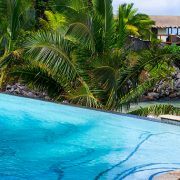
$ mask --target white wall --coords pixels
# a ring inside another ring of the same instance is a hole
[[[163,34],[163,35],[167,34],[166,29],[167,28],[162,28],[158,29],[158,34]],[[166,42],[166,40],[168,36],[161,36],[161,40],[164,42]],[[160,36],[158,36],[158,39],[160,39]]]

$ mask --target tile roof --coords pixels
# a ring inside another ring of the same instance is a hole
[[[155,20],[155,24],[154,27],[163,28],[170,27],[174,27],[172,28],[179,27],[180,29],[180,16],[150,16],[150,17],[154,22]]]

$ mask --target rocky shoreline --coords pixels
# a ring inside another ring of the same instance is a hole
[[[153,89],[143,95],[141,101],[155,101],[159,100],[180,99],[180,70],[178,69],[177,71],[173,76],[168,78],[168,81],[163,80],[158,83]],[[53,99],[49,97],[47,93],[45,92],[40,92],[33,90],[29,89],[26,85],[18,83],[16,83],[12,85],[8,84],[6,87],[5,91],[2,92],[4,93],[16,95],[32,98],[42,99],[44,100],[53,101]]]
[[[168,77],[168,80],[162,80],[157,84],[156,85],[153,89],[144,94],[142,98],[142,101],[152,101],[164,99],[180,99],[180,70],[178,69],[176,73],[175,73],[170,77]]]
[[[8,84],[6,87],[6,90],[1,92],[4,92],[2,93],[16,95],[32,98],[36,99],[40,99],[49,101],[52,100],[50,101],[54,100],[50,98],[46,92],[40,92],[33,90],[29,89],[26,85],[18,83],[16,83],[12,85]]]

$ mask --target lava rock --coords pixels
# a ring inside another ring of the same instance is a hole
[[[152,93],[148,93],[148,96],[154,99],[159,99],[160,95],[161,94],[154,92],[150,92]]]

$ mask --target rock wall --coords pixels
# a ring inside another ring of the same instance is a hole
[[[180,70],[178,69],[177,68],[177,72],[172,75],[174,76],[167,78],[169,79],[165,81],[165,80],[160,81],[154,88],[154,89],[146,93],[143,97],[143,101],[153,100],[166,99],[180,99]]]
[[[168,82],[167,80],[165,81],[163,80],[158,83],[152,90],[144,94],[141,100],[144,101],[153,101],[161,99],[180,99],[180,70],[178,69],[176,73],[171,77],[168,78]],[[22,84],[18,83],[16,83],[13,85],[8,84],[6,87],[5,93],[10,94],[18,95],[33,98],[48,100],[52,100],[53,101],[47,94],[46,92],[40,92],[32,90],[31,90],[26,86]]]
[[[26,97],[35,98],[39,99],[52,100],[47,94],[48,93],[43,92],[39,92],[37,91],[31,90],[26,86],[22,84],[18,83],[16,83],[13,85],[8,84],[6,87],[6,89],[4,93],[10,94],[23,96]]]

